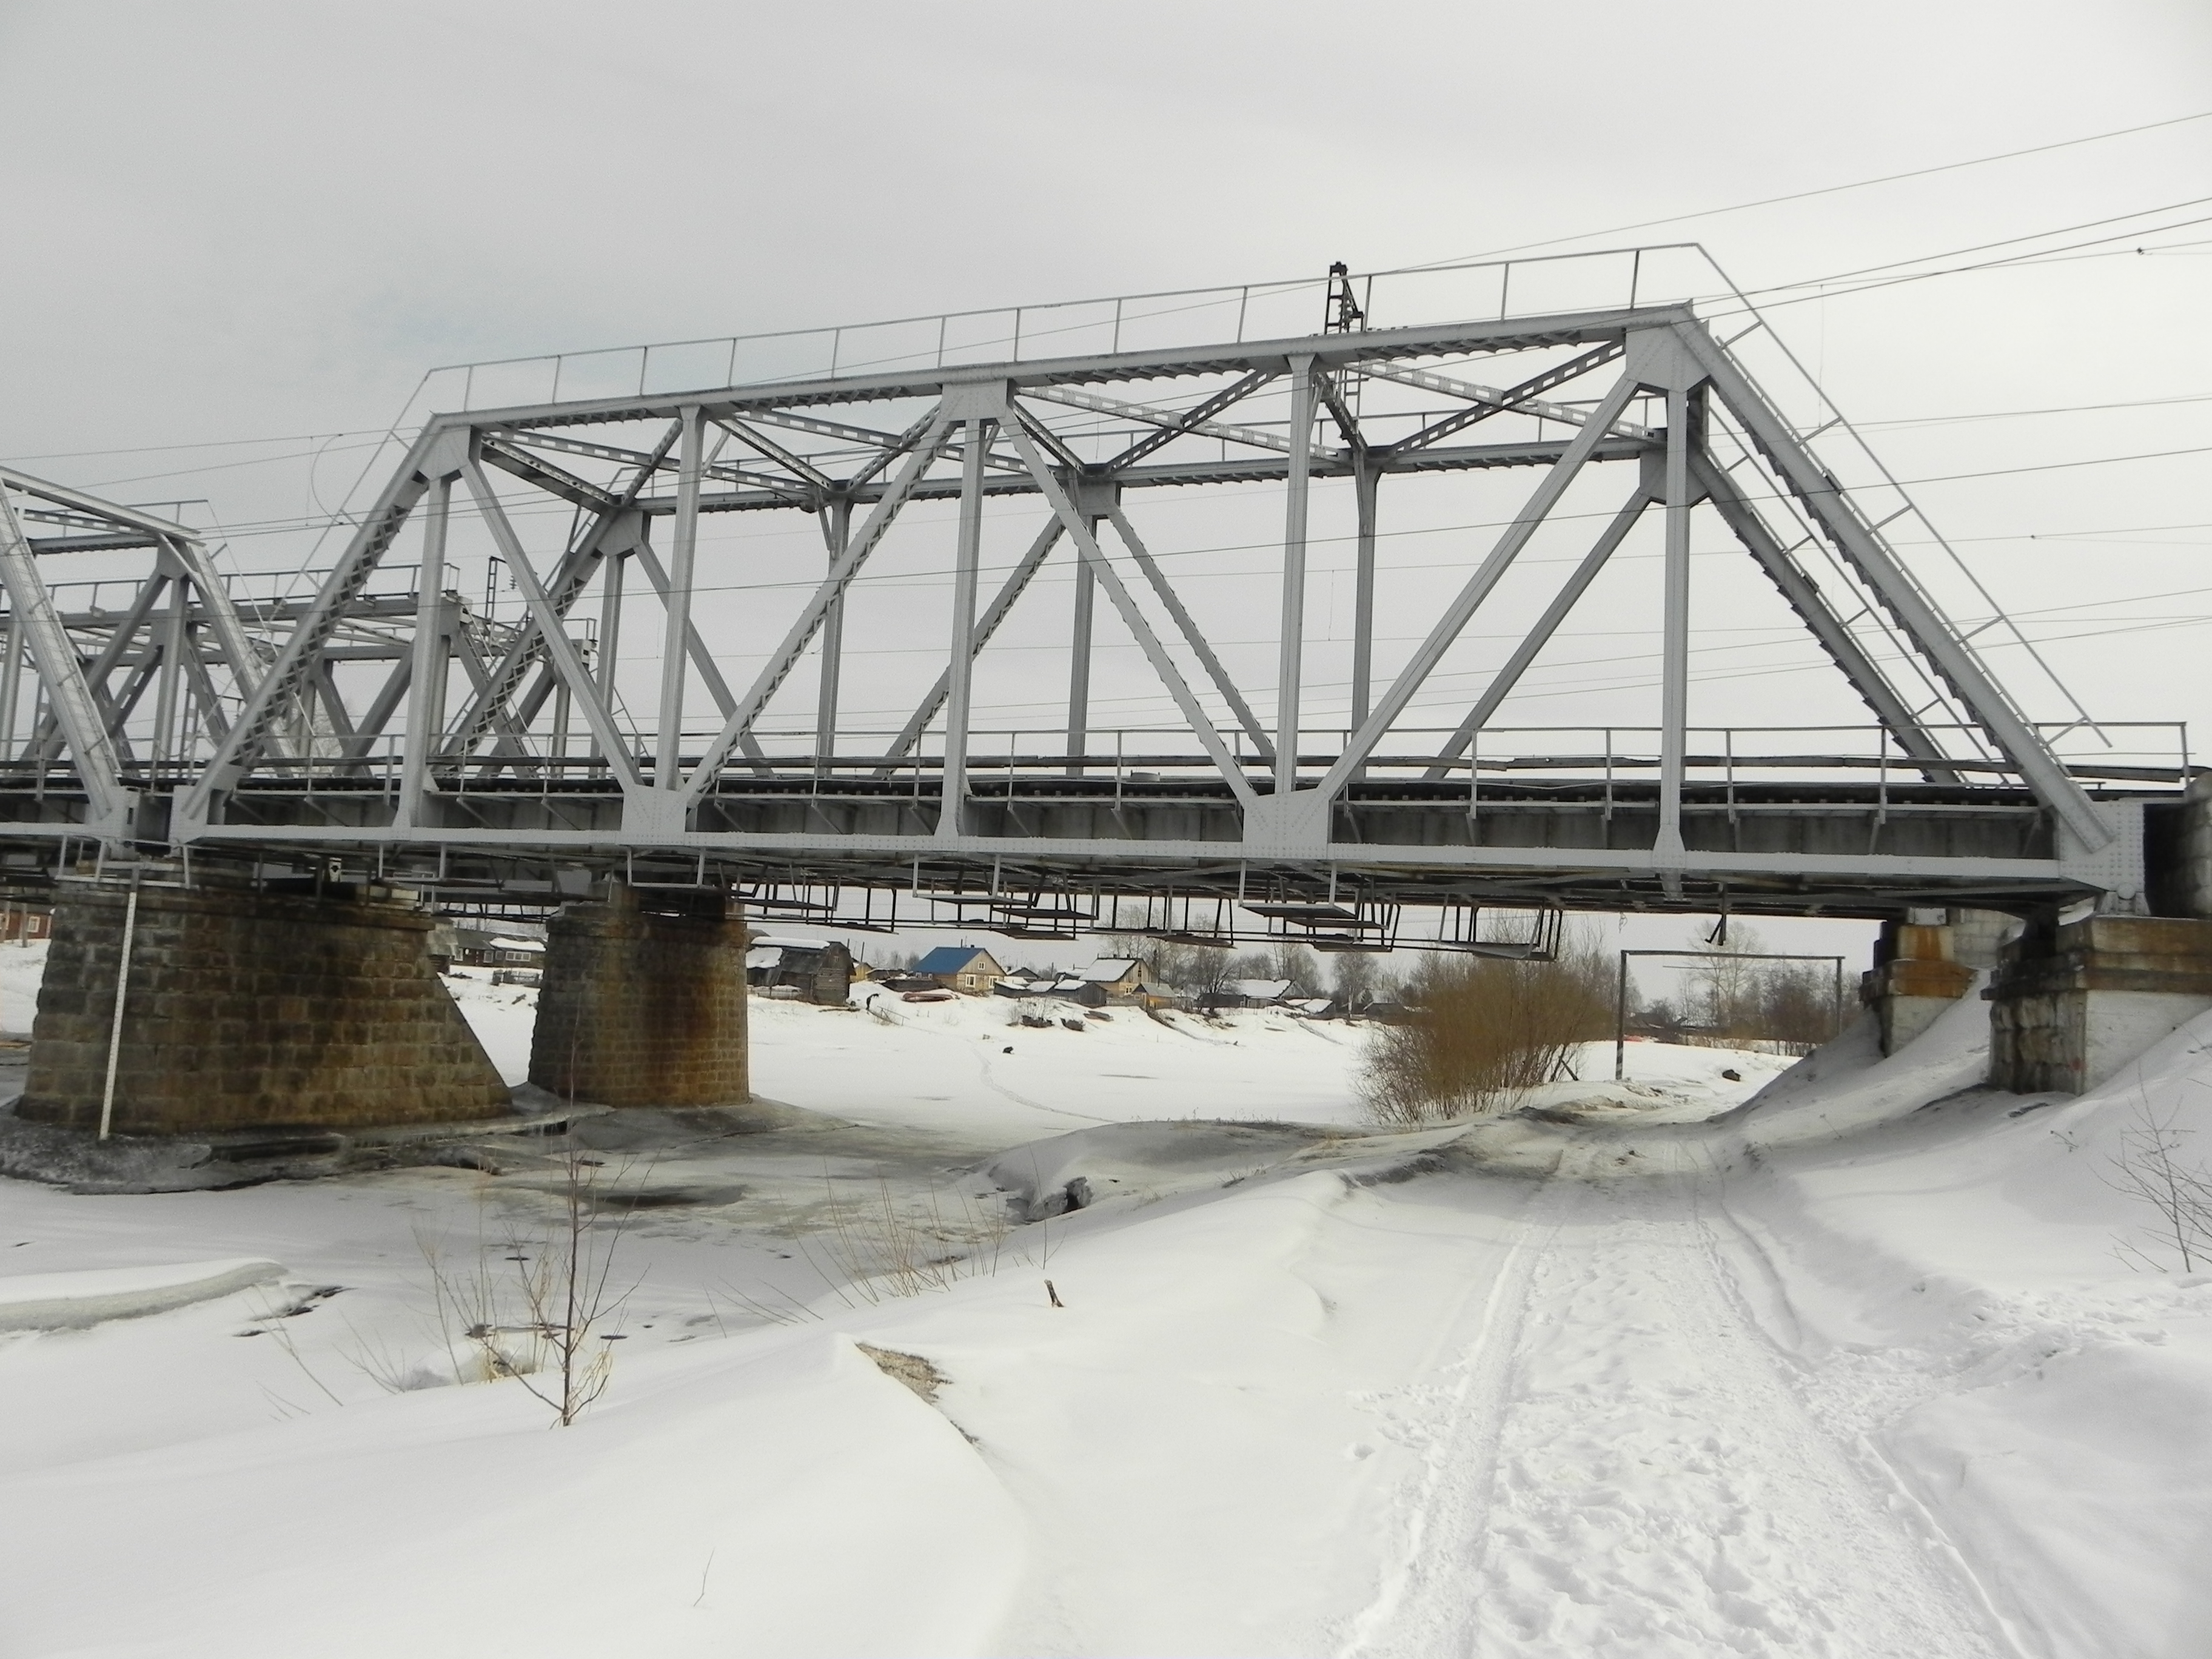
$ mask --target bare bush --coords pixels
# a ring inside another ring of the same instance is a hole
[[[544,1228],[508,1230],[494,1249],[481,1238],[473,1259],[458,1265],[424,1241],[437,1316],[457,1381],[513,1379],[555,1412],[556,1424],[566,1427],[604,1393],[611,1376],[613,1331],[635,1285],[617,1289],[612,1280],[617,1255],[635,1211],[602,1185],[602,1165],[571,1146],[563,1158],[557,1218]]]
[[[828,1224],[819,1243],[829,1265],[817,1262],[804,1238],[798,1240],[801,1251],[836,1294],[850,1306],[950,1288],[961,1279],[996,1274],[1012,1227],[1003,1210],[981,1205],[963,1192],[946,1196],[933,1187],[917,1202],[901,1205],[886,1179],[879,1176],[872,1195],[859,1200],[840,1200],[833,1185],[828,1193]]]
[[[2166,1271],[2171,1261],[2186,1273],[2212,1262],[2212,1170],[2201,1162],[2185,1163],[2181,1155],[2188,1131],[2176,1127],[2174,1112],[2157,1113],[2146,1103],[2139,1106],[2133,1123],[2122,1133],[2120,1152],[2111,1160],[2107,1184],[2147,1206],[2156,1218],[2116,1243],[2122,1260],[2157,1271]]]
[[[1613,1019],[1612,969],[1601,953],[1594,946],[1571,939],[1553,962],[1523,962],[1462,957],[1433,957],[1421,966],[1403,990],[1409,1012],[1405,1023],[1380,1030],[1369,1049],[1361,1089],[1370,1118],[1386,1125],[1413,1127],[1500,1109],[1558,1074],[1575,1045],[1609,1036]]]

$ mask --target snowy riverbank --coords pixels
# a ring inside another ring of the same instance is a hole
[[[681,1126],[600,1121],[601,1152],[636,1200],[620,1261],[631,1296],[606,1397],[567,1432],[514,1382],[453,1387],[423,1252],[498,1272],[505,1237],[553,1216],[550,1152],[517,1146],[497,1173],[440,1168],[163,1197],[96,1198],[0,1183],[0,1274],[99,1273],[101,1293],[212,1280],[245,1259],[283,1263],[283,1279],[90,1327],[2,1334],[0,1651],[186,1654],[1240,1654],[2192,1656],[2212,1615],[2193,1565],[2212,1526],[2212,1277],[2130,1270],[2111,1246],[2138,1218],[2102,1177],[2142,1096],[2212,1127],[2211,1021],[2182,1031],[2119,1084],[2081,1102],[1976,1091],[1986,1006],[1970,999],[1910,1051],[1883,1062],[1853,1036],[1742,1110],[1782,1062],[1723,1051],[1634,1047],[1626,1091],[1599,1047],[1547,1095],[1550,1120],[1379,1136],[1357,1121],[1358,1029],[1245,1015],[1218,1024],[1121,1012],[1079,1031],[1009,1027],[1007,1004],[902,1005],[874,1017],[756,1001],[757,1086],[790,1110]],[[847,1281],[850,1240],[933,1204],[942,1287],[905,1297]],[[526,1060],[527,998],[483,984],[462,1003],[510,1075]]]

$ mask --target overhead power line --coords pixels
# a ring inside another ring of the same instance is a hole
[[[1406,267],[1409,270],[1421,270],[1498,257],[1696,220],[1722,216],[1761,208],[1863,189],[2063,149],[2212,118],[2212,109],[2185,115],[2003,152],[1747,201],[1721,207],[1630,222],[1591,231],[1510,246]]]

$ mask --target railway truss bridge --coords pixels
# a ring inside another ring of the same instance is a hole
[[[1896,917],[1924,907],[2138,912],[2155,908],[2160,818],[2188,782],[2178,729],[2117,733],[2069,704],[2039,725],[1998,682],[1981,647],[2018,638],[1954,623],[1902,550],[1936,544],[1907,495],[1802,386],[1744,304],[1654,296],[1668,250],[1467,268],[1434,323],[1389,283],[1349,279],[641,350],[615,365],[574,358],[477,370],[410,440],[325,571],[288,592],[246,593],[183,525],[6,470],[0,561],[9,612],[0,690],[0,850],[14,875],[141,860],[416,888],[442,902],[551,907],[611,872],[637,884],[724,886],[757,915],[866,927],[952,921],[1052,937],[1107,926],[1219,942],[1260,932],[1334,946],[1540,945],[1483,913],[1636,908]],[[1651,545],[1657,672],[1639,723],[1571,729],[1503,725],[1498,714],[1627,546]],[[1787,611],[1856,704],[1850,722],[1759,729],[1751,693],[1692,719],[1697,609],[1748,584]],[[1452,560],[1413,614],[1395,600],[1384,511],[1442,477],[1511,474],[1516,504],[1444,539]],[[1346,520],[1348,629],[1349,672],[1321,686],[1308,570],[1323,510]],[[1170,500],[1185,514],[1218,504],[1245,562],[1225,575],[1151,543],[1148,520]],[[1051,703],[1017,732],[988,718],[994,655],[1019,639],[1021,684]],[[1100,696],[1107,641],[1166,717],[1136,728]],[[931,560],[937,589],[870,582],[902,557]],[[549,375],[538,401],[486,402],[499,376]],[[762,515],[804,532],[718,538],[722,515]],[[864,674],[904,718],[848,712]],[[1725,541],[1730,559],[1692,570],[1692,534]],[[464,598],[491,568],[512,597]],[[1542,304],[1571,276],[1580,301]]]

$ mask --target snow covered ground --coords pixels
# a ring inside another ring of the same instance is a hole
[[[1362,1032],[1253,1014],[1218,1024],[1121,1012],[1074,1030],[1016,1027],[1003,1000],[833,1011],[755,1002],[756,1114],[628,1115],[586,1126],[629,1208],[617,1275],[631,1285],[607,1395],[567,1431],[514,1381],[461,1386],[434,1280],[502,1272],[559,1213],[554,1148],[514,1142],[464,1168],[126,1199],[0,1182],[0,1654],[1083,1654],[2075,1656],[2179,1659],[2211,1651],[2212,1275],[2129,1267],[2112,1248],[2143,1218],[2106,1177],[2142,1103],[2212,1130],[2212,1019],[2184,1030],[2108,1089],[2080,1102],[1980,1091],[1986,1006],[1970,998],[1904,1054],[1881,1061],[1858,1032],[1750,1100],[1787,1062],[1727,1051],[1631,1046],[1628,1087],[1599,1045],[1526,1116],[1406,1135],[1364,1128],[1354,1088]],[[476,981],[461,1002],[508,1076],[527,1062],[529,994]],[[39,952],[0,948],[0,1025],[23,1028]]]

